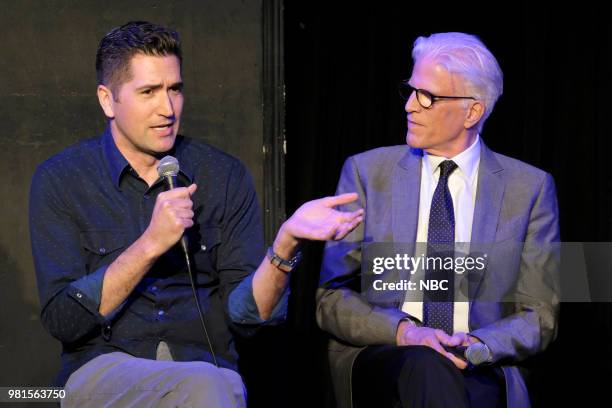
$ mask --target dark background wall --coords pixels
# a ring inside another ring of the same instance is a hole
[[[302,201],[334,193],[343,161],[349,156],[375,147],[405,143],[406,115],[397,91],[397,82],[410,77],[412,44],[418,36],[436,32],[461,31],[478,35],[497,57],[505,76],[505,90],[482,133],[483,140],[493,150],[519,159],[552,173],[557,185],[563,241],[612,241],[612,185],[608,170],[612,130],[610,115],[612,88],[612,27],[603,8],[589,1],[563,5],[557,2],[425,2],[391,1],[369,2],[287,2],[285,6],[285,34],[287,108],[287,210],[292,212]],[[605,385],[612,380],[607,340],[612,334],[612,309],[610,304],[563,303],[559,335],[549,351],[526,363],[533,368],[530,382],[532,398],[535,406],[560,406],[609,404]],[[313,311],[322,244],[304,246],[305,260],[294,277],[293,288],[303,296],[293,296],[291,307],[295,347],[307,351],[293,359],[305,372],[321,373],[320,347],[322,335],[316,327]],[[327,379],[310,375],[310,389],[321,390]],[[310,393],[310,406],[321,404],[326,395]]]
[[[201,138],[244,160],[254,177],[260,197],[263,189],[262,39],[262,0],[194,1],[51,1],[2,2],[0,16],[0,36],[4,55],[0,60],[0,173],[6,176],[0,186],[0,359],[0,386],[48,384],[58,369],[60,348],[58,343],[43,331],[39,321],[39,304],[29,242],[27,208],[30,179],[36,164],[78,140],[98,134],[105,127],[105,119],[97,101],[94,63],[96,50],[101,37],[112,28],[131,20],[147,20],[175,28],[181,34],[184,50],[183,75],[186,101],[181,133]],[[203,188],[215,186],[212,181]]]

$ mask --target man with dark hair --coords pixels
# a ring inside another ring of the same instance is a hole
[[[150,56],[163,56],[172,55],[177,58],[180,66],[182,65],[182,51],[178,33],[167,28],[146,22],[131,22],[114,29],[104,36],[100,43],[96,56],[96,70],[98,85],[104,85],[116,91],[117,86],[131,79],[130,63],[133,56],[139,54]]]
[[[250,176],[241,162],[205,143],[177,135],[183,106],[180,41],[176,32],[145,22],[132,22],[112,30],[101,42],[96,61],[99,102],[109,122],[102,136],[83,141],[63,151],[41,164],[33,177],[30,199],[31,238],[42,308],[41,319],[47,330],[63,343],[62,369],[57,382],[67,388],[66,406],[245,406],[244,386],[238,373],[233,333],[248,335],[261,326],[283,320],[286,310],[288,274],[297,261],[295,254],[299,239],[341,239],[361,221],[362,211],[340,213],[332,207],[356,200],[354,193],[304,203],[282,226],[266,257],[262,240],[260,212]],[[174,155],[181,164],[177,188],[167,191],[157,169],[163,155]],[[193,292],[179,240],[186,235],[195,284]],[[200,316],[194,300],[198,297],[204,313]]]

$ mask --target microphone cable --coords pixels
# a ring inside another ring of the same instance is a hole
[[[213,345],[206,326],[204,316],[202,311],[198,294],[195,284],[194,274],[192,268],[191,258],[189,252],[187,236],[184,233],[180,240],[181,247],[185,256],[185,260],[191,286],[199,317],[204,338],[208,344],[214,365],[219,367]],[[166,156],[161,159],[157,168],[158,174],[161,177],[166,181],[167,189],[168,190],[174,189],[177,185],[176,178],[179,172],[179,163],[177,159],[172,156]]]

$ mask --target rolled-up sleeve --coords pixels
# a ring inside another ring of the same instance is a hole
[[[258,325],[278,324],[284,321],[287,316],[287,309],[289,293],[289,285],[285,290],[279,301],[273,310],[269,318],[266,320],[261,319],[253,294],[252,282],[254,274],[251,274],[240,283],[231,293],[229,299],[229,314],[232,321],[237,324]]]
[[[103,329],[109,325],[107,319],[98,312],[102,284],[105,268],[100,268],[91,274],[87,275],[81,251],[78,226],[71,216],[69,207],[61,197],[62,188],[57,177],[43,165],[37,169],[33,178],[30,192],[29,217],[31,241],[41,306],[41,319],[44,326],[54,337],[65,343],[75,342],[95,330]]]
[[[234,329],[243,335],[251,335],[254,328],[269,324],[281,323],[286,317],[288,290],[286,290],[269,319],[261,320],[253,295],[252,286],[253,273],[259,265],[264,255],[264,249],[262,231],[261,214],[252,180],[246,168],[237,161],[229,173],[225,200],[226,206],[224,217],[225,222],[222,231],[222,242],[219,254],[220,261],[218,265],[221,284],[220,292],[226,303],[227,311]]]

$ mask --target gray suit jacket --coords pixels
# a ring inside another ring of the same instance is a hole
[[[558,211],[553,179],[549,174],[517,160],[492,152],[482,142],[476,201],[472,229],[472,243],[518,243],[519,255],[514,257],[506,254],[489,258],[483,278],[490,284],[474,283],[488,293],[482,300],[471,302],[469,317],[470,333],[482,340],[491,350],[495,364],[501,365],[505,375],[508,407],[529,407],[529,400],[525,384],[517,368],[514,364],[546,348],[556,335],[558,300],[555,283],[543,273],[558,261],[546,245],[559,240]],[[320,288],[317,293],[317,321],[320,327],[332,336],[329,345],[329,360],[338,406],[351,407],[350,390],[352,365],[359,351],[368,345],[394,344],[399,320],[408,315],[401,311],[399,302],[395,306],[371,304],[360,293],[361,242],[416,242],[422,152],[403,145],[376,149],[349,158],[343,167],[337,193],[358,192],[359,200],[344,207],[347,211],[361,206],[366,212],[364,223],[342,240],[327,243],[322,267]],[[513,302],[507,302],[509,293],[513,293]]]

